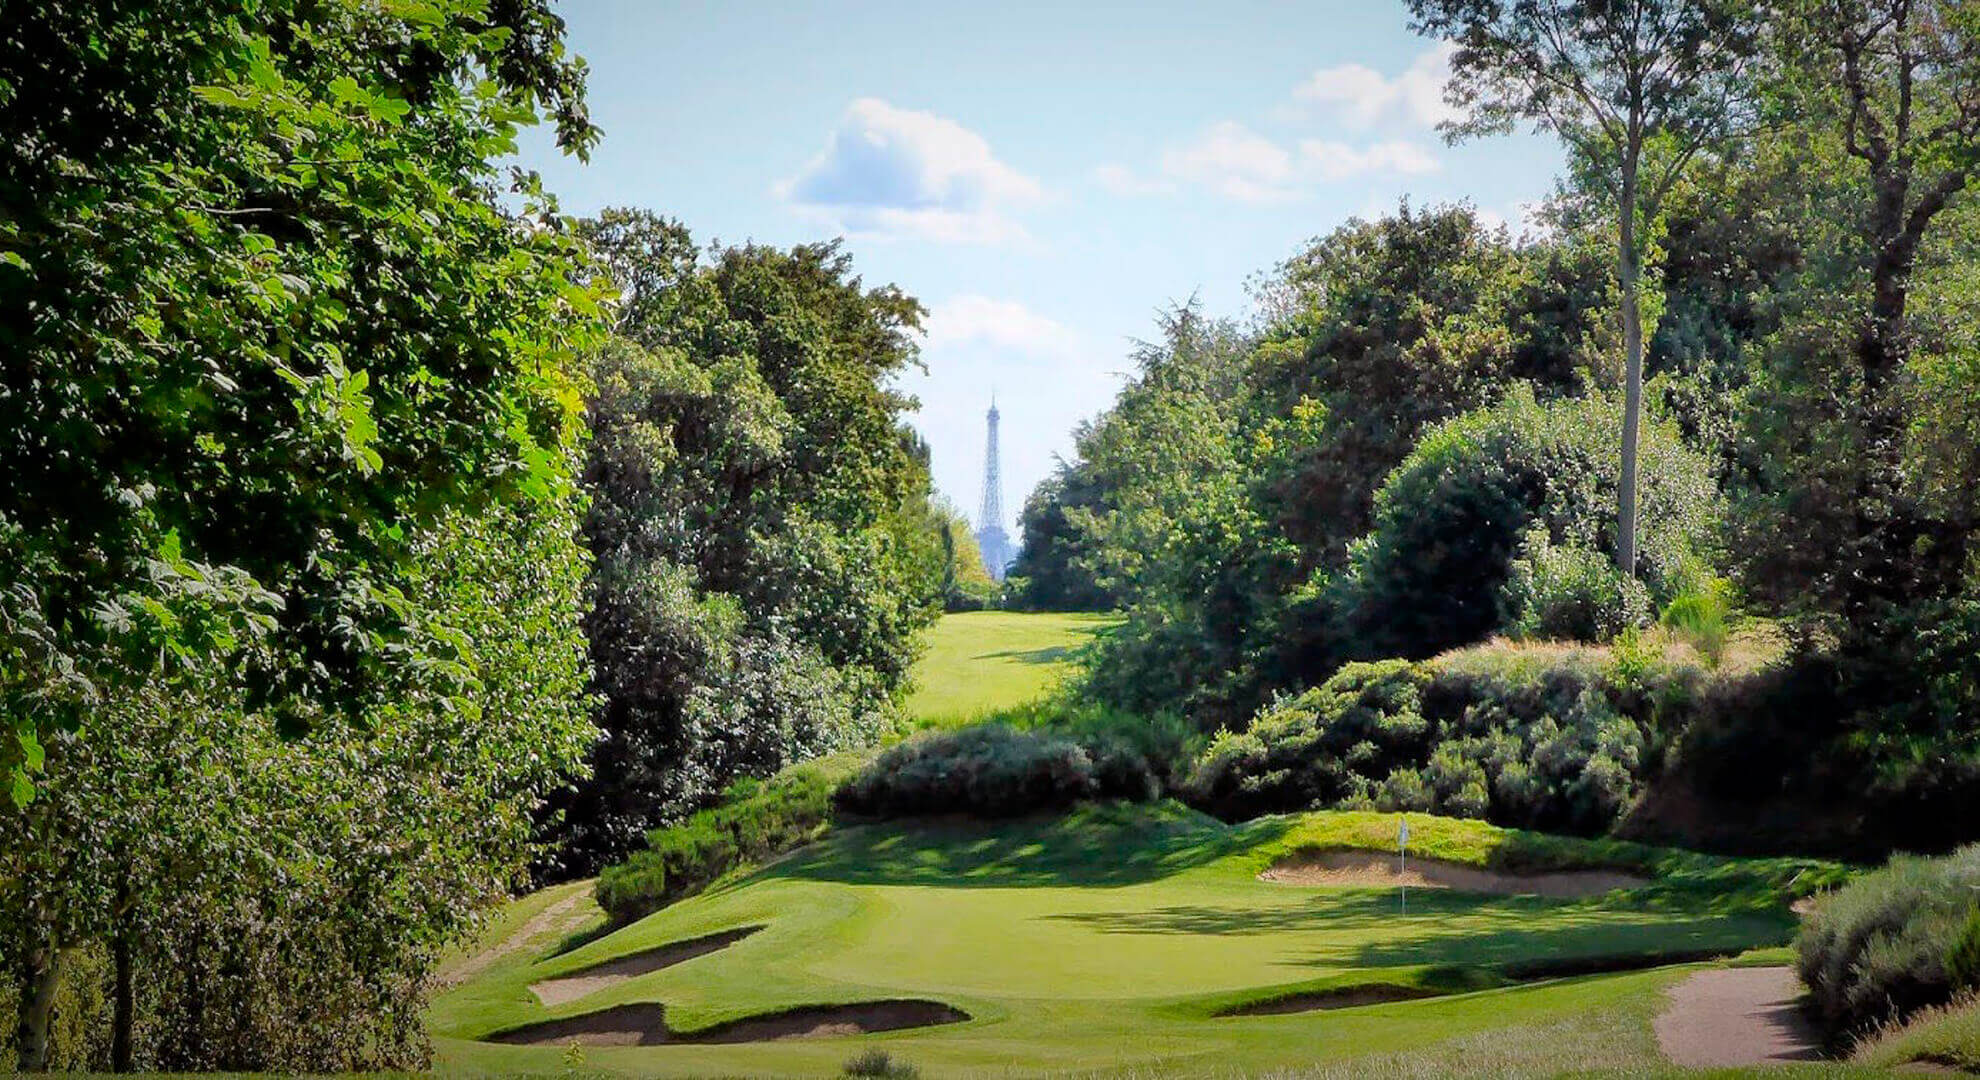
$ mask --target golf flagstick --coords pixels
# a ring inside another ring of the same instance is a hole
[[[1407,912],[1406,857],[1407,844],[1409,837],[1409,832],[1406,815],[1399,820],[1398,842],[1399,860],[1399,884],[1402,914]]]

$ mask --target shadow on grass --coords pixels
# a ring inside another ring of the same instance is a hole
[[[1313,896],[1303,904],[1221,906],[1205,905],[1174,905],[1140,911],[1085,912],[1050,916],[1046,918],[1084,925],[1103,933],[1142,934],[1243,935],[1322,930],[1346,934],[1420,926],[1448,926],[1451,917],[1546,924],[1561,929],[1613,927],[1614,913],[1583,902],[1564,903],[1525,898],[1488,898],[1446,890],[1411,890],[1406,911],[1396,890],[1344,889]],[[1443,934],[1456,941],[1464,938],[1454,929],[1423,935],[1430,941]]]
[[[610,934],[622,926],[607,919],[595,926],[579,929],[566,934],[556,945],[541,956],[539,960],[559,957]]]
[[[1260,841],[1259,829],[1232,831],[1175,806],[1086,806],[1057,818],[1036,817],[1003,822],[956,819],[855,827],[841,831],[825,844],[803,851],[765,871],[763,876],[869,885],[938,885],[950,887],[1113,886],[1148,882],[1213,862]]]
[[[1406,916],[1394,891],[1344,890],[1300,904],[1270,906],[1173,905],[1138,911],[1084,912],[1044,916],[1111,934],[1238,936],[1321,931],[1342,936],[1341,947],[1285,958],[1290,965],[1320,968],[1379,968],[1431,964],[1462,964],[1495,968],[1516,979],[1560,976],[1585,970],[1622,970],[1622,957],[1647,965],[1686,962],[1786,940],[1787,932],[1767,918],[1643,919],[1642,913],[1606,908],[1587,902],[1559,903],[1520,898],[1484,898],[1435,890],[1411,894]]]
[[[1074,657],[1083,646],[1073,645],[1061,645],[1029,650],[1009,650],[980,654],[970,659],[977,660],[1000,659],[1011,659],[1028,664],[1054,664],[1066,661]]]
[[[1361,945],[1350,954],[1353,966],[1375,967],[1451,960],[1494,966],[1520,979],[1555,977],[1618,969],[1623,957],[1642,959],[1641,966],[1683,963],[1782,942],[1786,936],[1760,920],[1714,919],[1682,924],[1568,925],[1550,929],[1512,928],[1473,931],[1462,936],[1438,935],[1400,936]],[[1312,966],[1333,967],[1342,963],[1338,954],[1306,960]]]

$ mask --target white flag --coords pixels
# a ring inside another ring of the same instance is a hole
[[[1399,851],[1406,851],[1406,848],[1410,833],[1406,818],[1399,820],[1399,830],[1398,837]]]

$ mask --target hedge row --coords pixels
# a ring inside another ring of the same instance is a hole
[[[813,840],[824,831],[831,817],[833,791],[843,779],[850,761],[842,756],[789,767],[767,781],[743,780],[731,785],[722,804],[700,811],[674,826],[648,832],[647,846],[601,874],[594,891],[597,901],[615,923],[628,923],[696,892],[741,865],[778,855]]]

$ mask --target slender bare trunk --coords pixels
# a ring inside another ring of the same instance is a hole
[[[1638,449],[1642,399],[1644,336],[1640,309],[1641,259],[1636,232],[1637,194],[1636,155],[1633,149],[1626,153],[1621,186],[1619,262],[1624,353],[1624,402],[1618,518],[1617,565],[1626,576],[1635,577],[1637,565],[1638,475]]]

